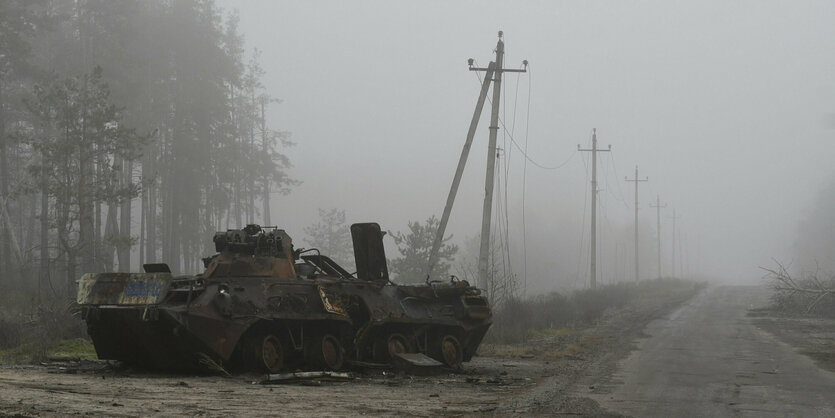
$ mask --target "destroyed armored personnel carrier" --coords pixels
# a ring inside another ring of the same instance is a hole
[[[144,265],[145,273],[108,273],[86,274],[79,280],[78,303],[99,357],[155,369],[191,369],[203,367],[274,373],[290,369],[340,370],[350,363],[388,363],[399,353],[423,353],[453,368],[471,359],[492,321],[487,299],[465,281],[452,280],[421,285],[396,285],[389,280],[380,227],[375,222],[351,225],[357,273],[351,274],[316,249],[294,250],[291,239],[283,230],[250,225],[243,229],[217,233],[213,238],[217,254],[204,259],[205,272],[192,276],[173,276],[165,263]]]

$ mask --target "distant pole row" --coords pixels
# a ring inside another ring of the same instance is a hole
[[[593,289],[597,287],[597,194],[599,193],[597,177],[597,152],[611,152],[611,145],[606,149],[598,148],[596,128],[592,130],[592,141],[591,148],[585,150],[578,144],[578,151],[585,152],[591,152],[592,171],[591,178],[591,218],[590,267],[589,287]],[[637,164],[635,168],[634,178],[625,177],[625,181],[634,183],[634,276],[636,283],[640,278],[640,252],[639,229],[639,183],[648,182],[648,177],[640,178]],[[654,206],[651,202],[650,207],[656,208],[656,224],[657,270],[659,278],[663,276],[662,263],[661,216],[661,208],[667,208],[667,203],[661,204],[660,196],[656,196],[656,201]],[[672,262],[670,276],[676,276],[676,223],[679,218],[673,208],[672,243]]]

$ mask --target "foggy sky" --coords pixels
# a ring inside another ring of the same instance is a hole
[[[506,74],[503,118],[519,144],[524,144],[529,83],[531,94],[528,155],[542,165],[556,165],[572,157],[579,143],[588,148],[592,128],[597,128],[600,146],[612,145],[612,155],[600,155],[601,247],[632,256],[633,189],[623,176],[633,176],[636,163],[650,181],[640,186],[640,218],[647,228],[641,239],[654,252],[655,210],[647,207],[657,194],[668,207],[662,214],[663,257],[668,258],[672,207],[681,217],[679,227],[686,235],[691,272],[729,281],[756,280],[772,258],[792,260],[798,224],[808,214],[817,192],[833,178],[834,130],[824,122],[835,110],[835,2],[702,1],[698,2],[374,1],[229,1],[218,2],[224,9],[238,9],[247,44],[261,50],[268,92],[284,101],[268,115],[273,126],[291,132],[296,147],[286,150],[294,165],[291,175],[304,182],[288,196],[275,196],[272,219],[303,242],[303,227],[316,221],[317,208],[344,208],[349,222],[378,221],[384,229],[405,230],[407,222],[441,214],[479,90],[477,76],[466,69],[469,56],[485,66],[493,57],[497,30],[505,31],[506,67],[518,68],[524,58],[530,61],[529,75]],[[547,290],[577,283],[577,275],[587,270],[588,248],[580,248],[581,232],[588,244],[588,187],[588,153],[580,153],[559,170],[542,170],[528,163],[526,201],[529,283],[532,290]],[[479,232],[490,109],[486,106],[448,229],[458,243]],[[499,146],[509,148],[508,200],[511,242],[521,248],[522,155],[500,135]],[[646,275],[656,275],[654,263],[641,262]]]

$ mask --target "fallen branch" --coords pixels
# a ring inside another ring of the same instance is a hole
[[[774,288],[776,292],[782,293],[782,297],[790,299],[800,296],[803,299],[813,298],[806,302],[805,314],[810,313],[826,296],[835,295],[835,289],[831,285],[827,286],[818,279],[817,273],[804,278],[800,279],[801,284],[791,276],[785,266],[776,260],[773,261],[778,265],[777,269],[772,269],[761,267],[760,268],[767,272],[764,278],[776,281]]]

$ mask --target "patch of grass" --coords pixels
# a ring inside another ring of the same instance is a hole
[[[33,342],[19,345],[12,348],[0,350],[0,364],[4,365],[15,364],[27,364],[43,362],[47,359],[47,348],[42,342]]]
[[[534,351],[531,347],[514,345],[494,344],[485,344],[480,346],[478,351],[479,355],[501,358],[523,358],[535,355]]]
[[[632,304],[640,304],[644,301],[675,300],[690,297],[706,284],[671,278],[662,278],[634,283],[620,283],[566,293],[555,292],[526,299],[512,299],[495,308],[492,327],[485,339],[485,343],[509,344],[547,337],[557,337],[571,335],[573,329],[581,328],[594,324],[602,318],[606,312]]]
[[[59,341],[56,347],[48,351],[48,357],[53,358],[74,358],[85,360],[95,360],[97,356],[95,349],[91,341],[83,338],[74,338]]]
[[[0,365],[40,363],[52,359],[67,359],[96,360],[97,356],[94,348],[92,342],[83,338],[64,339],[57,342],[41,341],[22,344],[8,349],[0,350]]]
[[[533,329],[529,330],[529,335],[532,337],[555,337],[570,335],[576,333],[576,330],[569,328],[564,327],[564,328],[555,329],[551,328],[537,329]]]
[[[575,341],[575,342],[564,345],[558,345],[544,353],[543,359],[554,360],[565,358],[581,358],[587,351],[592,350],[599,346],[607,344],[609,342],[606,338],[596,337],[582,336]]]
[[[90,358],[91,345],[80,337],[84,335],[84,323],[79,319],[74,305],[63,300],[55,300],[38,306],[29,304],[26,310],[17,310],[7,306],[0,306],[0,364],[37,363],[42,362],[53,356],[64,356],[76,358]]]

